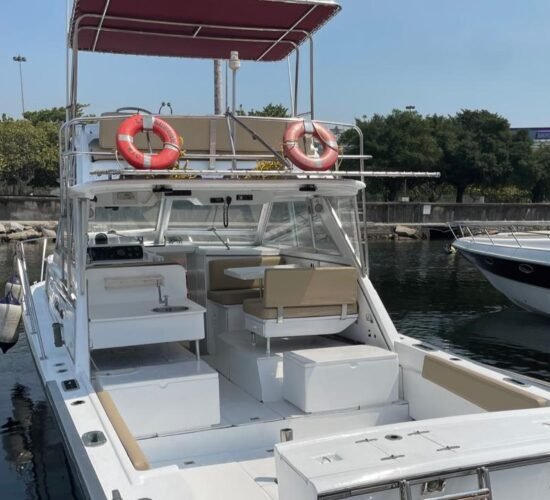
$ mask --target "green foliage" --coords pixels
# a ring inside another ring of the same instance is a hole
[[[433,134],[429,122],[419,114],[415,112],[394,110],[387,116],[375,115],[369,119],[356,119],[356,124],[363,132],[365,153],[373,155],[373,160],[369,168],[380,171],[425,171],[436,170],[442,155],[441,150]],[[382,193],[385,200],[394,201],[404,185],[404,181],[400,179],[381,180],[369,181],[370,187]],[[346,152],[353,154],[359,153],[356,135],[354,131],[345,131],[339,139],[344,143]],[[408,179],[408,187],[413,187],[422,181]],[[348,169],[357,168],[348,161],[343,167]]]
[[[467,189],[467,194],[474,198],[479,198],[480,196],[484,196],[485,202],[494,203],[527,203],[531,201],[530,191],[514,185],[505,185],[507,186],[495,187],[488,187],[472,186]]]
[[[518,183],[530,190],[532,202],[544,202],[550,194],[550,145],[542,145],[532,150],[528,161],[523,164],[521,169],[518,169]]]
[[[474,185],[481,189],[496,188],[514,183],[520,187],[516,197],[524,196],[519,193],[523,189],[538,189],[536,197],[533,193],[533,199],[540,201],[546,192],[541,186],[550,185],[545,176],[550,174],[550,156],[537,162],[532,159],[532,144],[526,133],[512,133],[507,119],[485,110],[463,110],[451,117],[433,115],[424,117],[415,112],[395,110],[387,116],[375,115],[369,119],[357,120],[357,125],[363,130],[365,153],[373,155],[372,169],[377,170],[425,171],[435,170],[441,172],[441,178],[437,181],[423,179],[402,181],[392,180],[369,181],[369,189],[376,189],[384,194],[384,199],[394,200],[400,189],[407,185],[407,193],[412,199],[416,197],[436,201],[447,184],[455,188],[457,202],[461,202],[467,187]],[[340,136],[349,153],[358,153],[358,147],[353,132],[349,131]]]
[[[492,186],[504,184],[514,171],[511,153],[512,149],[513,137],[508,121],[496,114],[483,110],[479,111],[463,110],[452,119],[455,137],[448,142],[449,146],[446,151],[447,161],[442,174],[447,182],[455,187],[457,191],[457,202],[461,202],[466,188],[470,185],[475,184],[482,186]]]
[[[28,111],[23,114],[23,117],[34,125],[44,122],[51,122],[60,125],[66,120],[66,107],[55,107],[33,111]],[[83,115],[84,109],[89,105],[77,104],[77,116],[79,117]]]
[[[281,104],[277,104],[269,103],[268,105],[264,106],[261,110],[257,110],[251,109],[248,113],[249,116],[278,117],[284,118],[289,116],[289,110]]]
[[[35,125],[27,120],[6,120],[0,122],[0,179],[16,193],[23,194],[32,186],[51,186],[56,184],[58,159],[57,134],[58,128],[56,124],[47,122],[40,122]]]

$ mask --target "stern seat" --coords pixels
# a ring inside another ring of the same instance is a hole
[[[270,353],[270,338],[315,335],[326,335],[339,333],[357,320],[357,282],[356,269],[349,267],[319,267],[306,269],[267,269],[265,275],[264,297],[257,299],[248,299],[243,301],[243,310],[245,314],[245,328],[250,331],[267,339],[267,353]]]

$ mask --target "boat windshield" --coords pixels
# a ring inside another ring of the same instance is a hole
[[[263,240],[263,244],[283,249],[294,249],[301,252],[316,253],[338,256],[343,255],[342,247],[336,244],[334,239],[331,235],[335,230],[342,232],[349,248],[353,253],[357,261],[360,262],[360,251],[359,234],[356,213],[356,201],[354,197],[330,197],[323,198],[324,204],[310,200],[304,200],[273,203]]]
[[[188,200],[173,200],[171,204],[170,214],[166,236],[167,242],[176,242],[180,241],[198,244],[213,244],[218,245],[222,244],[220,237],[229,244],[250,245],[255,243],[257,236],[259,220],[263,205],[230,205],[224,208],[224,204],[208,205],[198,205]]]
[[[160,201],[156,200],[151,206],[123,206],[101,207],[94,207],[91,211],[89,217],[88,229],[90,233],[105,232],[114,232],[122,234],[140,236],[149,233],[153,233],[156,228],[159,215],[160,205]]]
[[[139,206],[98,206],[93,208],[90,215],[88,229],[90,233],[113,233],[130,238],[139,238],[146,244],[156,244],[233,245],[262,245],[308,253],[344,257],[351,253],[360,264],[360,243],[357,219],[357,204],[354,196],[307,198],[261,204],[231,204],[225,207],[223,202],[212,204],[204,204],[192,199],[153,198]]]

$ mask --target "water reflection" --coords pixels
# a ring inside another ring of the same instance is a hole
[[[12,471],[11,477],[0,477],[10,495],[2,498],[51,499],[63,498],[68,499],[77,498],[77,493],[71,477],[60,436],[47,404],[43,399],[33,399],[29,388],[16,382],[10,392],[11,412],[0,427],[0,433],[5,463]]]
[[[395,242],[375,242],[370,245],[371,277],[391,316],[400,332],[491,365],[523,373],[534,377],[550,380],[548,357],[550,350],[550,319],[519,310],[510,304],[507,299],[492,287],[475,268],[459,255],[446,253],[443,241]]]
[[[0,498],[12,500],[27,499],[69,499],[78,498],[78,493],[70,474],[59,431],[52,415],[28,349],[24,332],[21,330],[19,342],[6,355],[0,354],[0,372],[2,376],[2,383],[0,387],[0,438],[2,449],[0,461]],[[12,271],[13,245],[0,245],[0,284],[3,292],[3,284]],[[39,272],[40,267],[41,249],[40,245],[28,245],[27,252],[31,272]]]

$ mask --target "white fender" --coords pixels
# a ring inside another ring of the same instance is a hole
[[[5,353],[17,342],[19,335],[19,331],[18,327],[22,313],[22,308],[17,299],[10,293],[9,293],[0,300],[0,348]]]

